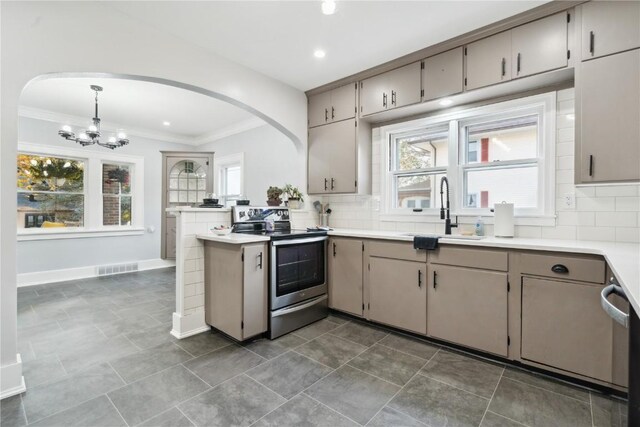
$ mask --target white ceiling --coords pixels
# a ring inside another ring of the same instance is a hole
[[[307,90],[369,68],[538,6],[547,2],[526,0],[494,1],[338,1],[335,15],[328,16],[321,14],[321,1],[236,1],[138,1],[110,2],[110,6],[157,28],[300,89]],[[326,58],[319,60],[313,56],[314,49],[326,50]]]
[[[33,82],[24,89],[21,99],[21,114],[26,116],[58,119],[65,124],[88,126],[94,113],[94,93],[89,86],[94,84],[102,86],[104,90],[99,94],[99,114],[104,129],[122,128],[126,133],[178,142],[196,144],[207,142],[229,134],[244,130],[264,124],[262,120],[235,106],[195,92],[155,83],[111,78],[52,78]],[[170,122],[170,126],[163,125],[164,120]]]

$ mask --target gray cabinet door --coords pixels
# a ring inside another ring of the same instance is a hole
[[[507,31],[495,35],[472,43],[466,46],[465,67],[466,85],[466,89],[469,90],[507,81],[511,79],[511,31]]]
[[[247,245],[243,247],[244,254],[243,267],[243,309],[242,338],[245,339],[266,332],[268,328],[268,302],[267,249],[266,243],[256,245]]]
[[[310,129],[308,145],[308,194],[341,193],[356,193],[357,167],[356,160],[357,152],[355,118]]]
[[[576,128],[580,130],[576,143],[576,155],[578,160],[576,177],[579,182],[600,182],[633,181],[640,180],[640,127],[638,123],[640,113],[640,48],[578,64],[580,68],[576,74],[576,97],[581,113],[576,114]]]
[[[354,118],[356,114],[356,83],[342,86],[338,88],[334,89],[330,92],[330,98],[331,110],[329,113],[330,120],[334,122]]]
[[[397,108],[421,102],[421,98],[420,94],[421,90],[421,62],[416,62],[388,72],[388,85],[389,89],[388,96],[388,109]]]
[[[582,24],[581,28],[582,60],[594,58],[640,47],[640,1],[591,1],[582,5]]]
[[[589,377],[608,382],[612,381],[612,358],[613,320],[600,308],[600,292],[603,286],[523,277],[522,282],[522,340],[521,358]]]
[[[429,336],[503,356],[508,355],[508,291],[507,273],[438,265],[432,265],[428,285],[427,323]]]
[[[331,154],[327,148],[328,144],[327,140],[330,132],[329,125],[309,129],[308,146],[308,194],[321,194],[330,192],[328,184],[330,173]]]
[[[567,53],[567,12],[562,12],[515,28],[511,31],[512,35],[512,78],[517,78],[561,68],[566,67],[568,62]]]
[[[427,320],[426,263],[374,257],[369,257],[370,272],[369,277],[369,316],[371,320],[421,334],[426,334]]]
[[[328,123],[330,120],[330,111],[331,97],[330,92],[325,92],[319,94],[313,95],[308,98],[308,121],[309,127],[313,127]]]
[[[424,91],[424,101],[435,99],[442,97],[459,93],[463,91],[463,48],[461,47],[424,59],[424,68],[422,72],[422,83]]]
[[[360,99],[360,115],[364,116],[386,110],[390,104],[388,84],[388,73],[385,73],[366,79],[360,82],[360,91],[359,95]]]
[[[334,309],[350,313],[359,316],[363,316],[363,242],[359,240],[332,237],[329,241],[328,268],[329,268],[329,306]]]

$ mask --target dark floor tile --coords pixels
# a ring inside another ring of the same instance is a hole
[[[587,390],[579,388],[539,374],[533,373],[529,373],[519,369],[507,367],[502,375],[505,377],[561,394],[581,400],[585,402],[590,402],[589,393]]]
[[[490,411],[487,411],[479,427],[520,427],[524,426],[524,425],[513,420],[511,420],[500,415],[494,413]]]
[[[153,347],[161,344],[175,342],[179,341],[174,336],[170,334],[171,326],[167,326],[165,323],[160,325],[145,329],[141,331],[131,333],[126,335],[138,348],[145,349]]]
[[[30,426],[45,427],[109,427],[127,426],[127,425],[105,394],[96,398],[41,420],[34,424],[30,424]]]
[[[69,309],[66,309],[66,311],[69,315],[69,317],[79,322],[103,322],[108,320],[112,320],[121,319],[114,312],[108,309],[93,307],[89,306],[87,307],[77,307]]]
[[[148,314],[150,317],[156,320],[161,322],[170,321],[172,320],[172,316],[175,310],[175,303],[171,305],[173,306],[165,307],[162,309]]]
[[[150,302],[138,304],[132,306],[115,312],[116,315],[121,318],[133,317],[137,317],[141,314],[148,314],[156,312],[165,308],[164,306],[155,301],[150,301]]]
[[[257,367],[247,372],[246,374],[284,397],[288,399],[307,388],[332,371],[331,369],[295,352],[288,352]]]
[[[292,334],[288,334],[274,340],[264,339],[259,339],[249,343],[242,344],[248,349],[267,359],[271,359],[280,355],[307,342],[305,339]]]
[[[167,343],[112,360],[110,364],[123,379],[128,383],[132,382],[170,367],[191,360],[192,356],[173,343]]]
[[[214,386],[232,377],[242,373],[262,363],[265,359],[249,351],[235,345],[231,345],[215,351],[206,354],[185,363],[184,366],[193,372],[210,385]]]
[[[372,427],[424,427],[425,425],[405,414],[399,412],[388,407],[385,407],[366,425]]]
[[[94,398],[124,385],[124,383],[113,369],[107,364],[99,364],[56,381],[40,385],[30,389],[23,396],[23,402],[27,418],[31,423],[58,412],[75,406],[80,403]]]
[[[359,425],[354,422],[321,404],[304,394],[301,394],[294,397],[286,403],[264,417],[252,426],[259,427],[302,426],[317,427],[354,427]]]
[[[387,332],[371,326],[360,323],[352,322],[345,324],[330,332],[331,334],[357,343],[368,347],[371,346],[382,339],[387,335]]]
[[[100,341],[86,343],[59,352],[59,357],[61,362],[67,372],[71,373],[87,367],[91,365],[108,361],[137,352],[138,348],[131,343],[125,336],[119,336],[112,338],[106,338]]]
[[[207,331],[193,336],[178,340],[176,344],[189,353],[196,357],[232,344],[232,341],[220,334]]]
[[[96,342],[104,340],[105,336],[93,325],[89,325],[81,326],[79,325],[74,328],[66,330],[52,331],[48,336],[35,340],[31,340],[31,346],[37,358],[39,358],[60,353],[81,345],[85,345],[91,342]],[[19,333],[19,340],[23,337]]]
[[[466,392],[430,378],[418,375],[413,378],[389,404],[391,408],[404,413],[430,426],[478,426],[486,410],[489,400]]]
[[[506,378],[502,378],[489,407],[490,411],[530,426],[586,426],[591,424],[591,415],[590,404],[517,381]]]
[[[595,393],[591,393],[591,398],[593,421],[593,427],[624,427],[626,424],[626,418],[627,406],[626,402],[618,399],[611,398]]]
[[[194,424],[179,410],[174,407],[154,417],[139,425],[141,427],[194,427]]]
[[[41,325],[34,325],[26,327],[20,328],[18,332],[18,339],[22,341],[40,341],[45,340],[51,336],[63,331],[56,321],[50,324],[45,326]]]
[[[482,361],[465,355],[442,350],[436,354],[420,372],[422,374],[474,394],[490,399],[494,391],[505,367]]]
[[[326,319],[322,319],[298,330],[294,331],[294,334],[303,338],[307,340],[311,340],[330,331],[335,329],[341,325],[330,321]]]
[[[340,413],[361,424],[366,424],[386,403],[400,388],[396,386],[348,366],[343,366],[308,389],[305,393]]]
[[[341,325],[350,322],[351,320],[352,319],[347,316],[343,315],[337,312],[331,312],[326,319],[334,323]]]
[[[426,362],[424,359],[419,358],[395,350],[385,346],[376,344],[354,359],[347,364],[395,384],[402,386],[408,382],[420,369]]]
[[[286,400],[272,391],[244,375],[240,375],[180,405],[179,409],[198,426],[216,427],[239,426],[248,426],[285,402]]]
[[[30,342],[26,341],[20,341],[19,339],[18,344],[18,352],[21,356],[21,359],[23,363],[28,362],[35,359],[36,357]]]
[[[126,318],[101,322],[94,322],[94,325],[99,328],[104,335],[108,337],[114,337],[123,334],[129,334],[156,326],[162,323],[146,314],[141,314],[137,316],[131,316]]]
[[[19,394],[0,400],[0,424],[4,427],[19,427],[23,426],[27,423],[21,397]]]
[[[54,355],[27,361],[23,361],[23,374],[27,388],[30,388],[45,382],[47,382],[59,379],[65,376],[66,372],[57,355]]]
[[[379,343],[411,355],[429,360],[438,351],[439,347],[417,339],[392,333],[391,333],[382,339]]]
[[[178,365],[135,382],[107,394],[129,425],[134,425],[146,420],[208,389],[208,385],[195,376],[182,366]]]
[[[296,348],[295,351],[300,353],[323,364],[336,369],[367,349],[367,347],[361,345],[332,335],[323,335]]]
[[[70,318],[69,317],[65,310],[47,310],[37,311],[30,307],[29,309],[18,312],[18,316],[17,321],[18,331],[21,331],[30,327],[35,327],[39,326],[44,329],[49,327],[57,321]]]

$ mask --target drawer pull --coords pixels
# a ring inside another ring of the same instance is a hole
[[[436,289],[437,285],[437,273],[435,270],[433,273],[433,289]]]
[[[569,269],[565,266],[561,264],[556,264],[551,267],[552,272],[560,274],[567,274],[569,273]]]

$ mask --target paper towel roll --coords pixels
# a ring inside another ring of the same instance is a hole
[[[514,204],[503,202],[498,204],[494,204],[494,235],[497,237],[514,237]]]

